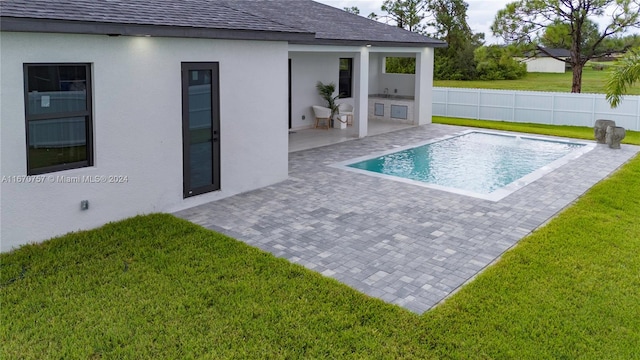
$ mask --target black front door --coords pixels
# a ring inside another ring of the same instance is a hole
[[[220,189],[220,137],[219,92],[219,63],[182,63],[182,110],[183,132],[183,189],[185,198]]]

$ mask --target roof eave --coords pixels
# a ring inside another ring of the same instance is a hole
[[[75,21],[33,18],[0,17],[0,31],[54,33],[86,34],[118,36],[137,36],[144,35],[164,37],[199,38],[245,40],[280,41],[310,41],[315,39],[314,33],[308,32],[290,32],[255,30],[245,30],[187,27],[132,24]]]
[[[326,45],[349,46],[367,46],[367,45],[383,47],[424,47],[443,48],[449,45],[445,42],[438,40],[419,42],[393,41],[380,41],[358,40],[336,39],[326,39],[316,38],[310,41],[306,39],[302,40],[291,40],[290,43],[300,45]]]
[[[405,41],[381,41],[316,38],[314,33],[302,31],[298,32],[291,32],[256,30],[219,29],[213,28],[182,27],[176,26],[114,23],[77,21],[35,18],[9,17],[0,17],[0,30],[18,32],[59,33],[122,36],[139,36],[144,35],[164,37],[199,38],[241,40],[286,41],[292,44],[307,45],[359,46],[402,47],[448,47],[447,43],[439,40],[426,40],[421,42]]]

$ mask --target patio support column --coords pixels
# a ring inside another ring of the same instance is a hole
[[[422,125],[432,123],[432,103],[434,60],[434,49],[429,47],[421,49],[416,55],[415,93],[414,112],[414,125]]]
[[[367,136],[368,132],[368,114],[369,60],[369,49],[366,47],[362,47],[359,53],[356,54],[354,67],[355,72],[354,91],[355,96],[354,101],[354,126],[357,131],[357,137],[360,138]]]

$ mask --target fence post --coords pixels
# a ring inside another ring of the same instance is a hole
[[[481,89],[476,89],[477,97],[477,104],[476,119],[479,120],[480,118],[481,102],[481,98],[482,92],[479,90]]]
[[[638,105],[637,107],[637,111],[636,116],[637,117],[636,124],[636,131],[640,131],[640,96],[636,96],[636,100]]]
[[[556,124],[555,119],[555,112],[556,98],[556,94],[554,93],[552,93],[552,98],[551,109],[552,115],[551,124],[554,125]]]
[[[512,103],[512,121],[516,122],[515,116],[516,118],[516,105],[517,93],[515,92],[513,92]]]
[[[594,124],[595,124],[596,110],[596,94],[592,94],[592,110],[591,125]],[[589,126],[588,124],[587,126]]]
[[[448,88],[446,88],[445,97],[445,116],[448,117],[449,97],[449,93],[450,89]]]

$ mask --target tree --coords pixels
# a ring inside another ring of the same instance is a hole
[[[399,27],[414,32],[422,33],[425,29],[425,25],[422,23],[426,16],[425,13],[429,5],[429,0],[385,0],[380,9],[388,14],[381,17],[385,19],[393,21]]]
[[[526,75],[526,65],[514,59],[512,50],[507,47],[496,45],[482,46],[477,48],[474,53],[474,58],[477,64],[476,75],[481,80],[512,80],[521,78]]]
[[[344,10],[345,11],[352,14],[359,15],[360,11],[358,7],[356,6],[353,6],[349,7],[345,7],[343,8]]]
[[[427,8],[431,13],[433,17],[432,21],[427,24],[435,29],[434,36],[447,42],[449,46],[460,43],[465,41],[465,37],[471,37],[473,34],[466,20],[467,18],[466,12],[468,8],[468,4],[462,0],[430,0]]]
[[[356,6],[352,6],[350,7],[344,7],[343,10],[349,13],[357,15],[360,15],[360,11],[358,7]],[[378,16],[373,12],[372,12],[366,17],[372,20],[378,20]]]
[[[385,57],[385,72],[388,73],[411,74],[415,74],[416,65],[415,58],[407,57]]]
[[[569,60],[565,60],[552,55],[540,46],[536,46],[538,50],[543,52],[552,57],[570,63],[573,73],[571,92],[581,92],[582,73],[585,63],[590,59],[600,56],[599,45],[607,38],[624,32],[630,28],[640,26],[640,0],[520,0],[507,4],[505,8],[499,11],[491,28],[494,34],[503,38],[509,44],[535,44],[539,39],[543,30],[546,26],[562,23],[568,25],[571,43],[569,49],[571,56]],[[610,16],[610,21],[599,34],[595,41],[590,44],[585,45],[583,39],[587,36],[584,32],[589,27],[584,24],[591,19],[604,17],[606,15]]]
[[[448,42],[448,47],[435,49],[435,66],[434,77],[438,79],[472,79],[475,75],[475,64],[473,56],[473,51],[484,42],[484,34],[473,34],[467,22],[467,17],[466,13],[468,6],[464,0],[385,0],[380,9],[388,14],[382,17],[393,21],[398,26],[410,31],[426,34]],[[392,68],[398,68],[403,72],[409,69],[405,60],[393,61]]]
[[[468,4],[462,0],[430,0],[428,8],[432,17],[432,21],[427,24],[436,31],[431,35],[439,39],[446,41],[448,45],[446,48],[437,48],[435,51],[435,64],[434,77],[437,79],[454,79],[469,80],[475,78],[475,70],[476,66],[473,54],[475,49],[483,44],[484,34],[473,34],[473,33],[467,22],[467,14]]]
[[[624,36],[613,36],[602,41],[603,47],[608,54],[616,52],[625,52],[630,49],[640,47],[640,35],[636,34]]]
[[[571,25],[557,20],[550,25],[546,27],[540,39],[541,44],[546,47],[552,48],[571,49],[572,40],[571,33]],[[582,25],[581,34],[582,32],[582,39],[581,48],[587,48],[599,40],[599,34],[598,25],[591,20],[587,19]]]
[[[640,80],[640,48],[635,49],[630,51],[621,59],[621,64],[612,73],[606,85],[606,98],[609,102],[612,108],[618,107],[622,96],[626,93],[627,87]]]

